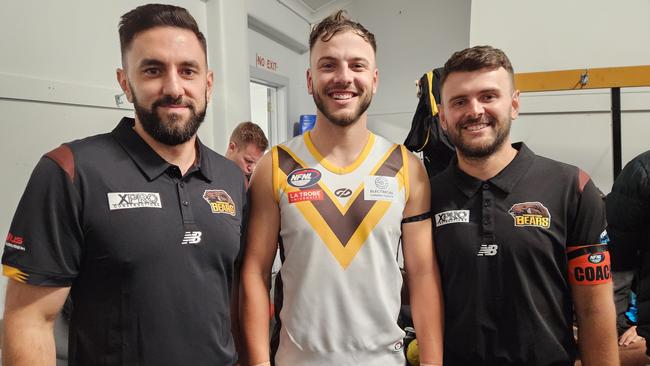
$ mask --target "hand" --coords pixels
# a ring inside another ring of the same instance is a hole
[[[634,343],[644,339],[638,335],[636,330],[637,326],[633,326],[629,328],[620,336],[619,341],[618,343],[619,345],[620,346],[626,347]]]

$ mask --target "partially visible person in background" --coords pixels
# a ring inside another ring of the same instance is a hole
[[[611,241],[612,269],[617,301],[617,312],[622,315],[627,307],[628,297],[632,287],[633,278],[636,274],[638,283],[636,287],[638,313],[636,326],[628,326],[625,322],[623,316],[618,316],[622,321],[618,321],[619,335],[619,344],[621,352],[621,360],[623,365],[649,364],[650,360],[640,354],[644,351],[649,354],[644,340],[650,335],[650,268],[650,252],[647,245],[650,235],[650,215],[648,211],[650,207],[650,150],[632,159],[618,176],[613,185],[611,192],[607,197],[606,204],[608,231]],[[625,356],[631,354],[631,358],[635,363],[627,363]]]
[[[268,146],[268,141],[262,129],[256,124],[252,122],[242,122],[233,130],[225,156],[230,160],[236,163],[249,179],[258,161],[263,155]]]

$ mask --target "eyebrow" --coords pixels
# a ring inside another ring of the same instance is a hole
[[[330,56],[323,56],[316,62],[319,63],[323,61],[338,61],[338,58],[337,58]],[[369,63],[369,61],[367,58],[361,57],[354,57],[350,59],[351,61],[356,62],[363,61],[361,62]]]
[[[154,66],[162,66],[164,65],[162,61],[155,59],[144,59],[139,63],[139,67]]]
[[[489,89],[484,89],[479,91],[478,94],[493,93],[500,93],[499,89],[497,88],[487,88]],[[469,95],[467,94],[459,94],[449,98],[449,100],[450,102],[458,99],[465,98]]]
[[[161,61],[157,59],[153,59],[147,58],[149,59],[144,59],[140,62],[139,67],[156,66],[163,67],[164,63]],[[183,61],[182,63],[181,61],[181,66],[185,67],[200,68],[200,64],[196,61]]]

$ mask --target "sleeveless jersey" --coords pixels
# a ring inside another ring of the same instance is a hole
[[[402,347],[403,331],[397,326],[402,280],[397,258],[403,212],[408,196],[408,177],[407,152],[405,148],[373,134],[357,160],[349,166],[343,168],[332,165],[317,151],[307,133],[273,148],[273,185],[281,216],[280,249],[282,261],[276,298],[278,313],[275,360],[277,366],[292,365],[328,366],[333,365],[405,365]]]

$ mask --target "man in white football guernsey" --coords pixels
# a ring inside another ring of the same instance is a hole
[[[430,190],[426,173],[419,159],[400,146],[370,132],[367,128],[367,110],[377,86],[378,76],[375,60],[376,45],[372,34],[361,25],[348,19],[344,12],[337,12],[314,27],[310,36],[310,67],[307,71],[307,85],[318,109],[316,125],[312,131],[275,147],[261,159],[252,177],[250,192],[252,201],[242,273],[242,324],[248,365],[308,366],[353,365],[404,366],[403,332],[397,325],[402,279],[397,260],[401,236],[413,317],[419,344],[421,365],[442,365],[442,304],[439,271],[434,255],[430,215]],[[269,341],[269,274],[279,240],[283,263],[276,289],[280,296],[275,302],[278,328],[273,341]]]

